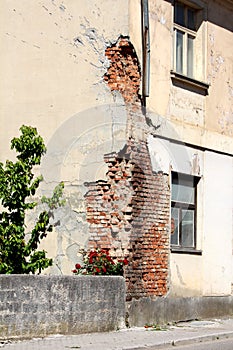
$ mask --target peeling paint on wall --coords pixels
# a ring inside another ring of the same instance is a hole
[[[106,248],[111,250],[113,256],[118,257],[125,256],[130,263],[125,269],[125,273],[127,288],[127,300],[134,298],[152,295],[165,295],[168,291],[169,226],[170,200],[168,181],[168,175],[153,172],[147,143],[144,139],[147,128],[145,118],[140,110],[139,88],[140,84],[140,66],[134,49],[128,38],[120,37],[117,42],[106,49],[106,55],[109,59],[110,63],[104,78],[110,89],[119,91],[124,98],[128,112],[126,128],[128,137],[124,148],[111,154],[105,154],[104,158],[108,168],[106,175],[106,180],[100,180],[86,184],[88,190],[85,196],[86,202],[87,220],[90,227],[89,248]],[[134,130],[140,125],[140,132]]]

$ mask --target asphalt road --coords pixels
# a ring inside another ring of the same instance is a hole
[[[192,344],[177,346],[171,346],[167,347],[164,349],[162,350],[172,350],[170,349],[177,350],[233,350],[233,338],[230,339],[214,340],[210,342],[208,342]],[[156,350],[156,348],[152,349],[155,350]]]

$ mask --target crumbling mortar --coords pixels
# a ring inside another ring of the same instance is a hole
[[[118,152],[113,152],[104,156],[104,160],[108,166],[108,170],[106,174],[107,180],[87,184],[88,190],[85,196],[86,204],[88,211],[87,219],[90,229],[89,247],[99,247],[111,249],[113,255],[118,256],[123,253],[129,260],[129,264],[125,269],[125,275],[127,287],[127,300],[143,296],[164,295],[168,292],[168,267],[169,247],[168,243],[169,205],[170,200],[168,182],[168,175],[153,173],[148,147],[145,135],[159,127],[152,124],[151,120],[141,113],[139,92],[141,75],[140,65],[135,51],[128,37],[120,36],[116,42],[107,47],[105,53],[109,60],[109,65],[104,79],[111,91],[118,91],[124,99],[128,114],[127,129],[127,140],[124,148]],[[137,137],[135,131],[140,126],[142,130],[141,136]]]
[[[105,54],[109,61],[109,65],[107,71],[104,76],[104,79],[108,85],[111,91],[118,90],[122,95],[126,103],[135,103],[140,101],[139,90],[140,86],[141,70],[139,61],[134,48],[130,41],[128,36],[120,36],[117,41],[108,46],[105,51]]]

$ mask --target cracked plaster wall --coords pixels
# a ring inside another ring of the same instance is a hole
[[[137,111],[130,112],[120,91],[108,87],[104,78],[110,64],[109,57],[105,55],[106,50],[115,45],[119,36],[130,37],[140,60],[141,56],[140,0],[118,0],[117,5],[115,0],[99,1],[80,1],[78,6],[76,0],[7,1],[3,0],[0,4],[1,22],[2,74],[0,90],[0,114],[2,123],[5,127],[0,133],[1,151],[1,160],[9,156],[9,140],[18,133],[18,129],[23,123],[37,126],[48,147],[48,152],[42,164],[42,170],[45,180],[40,193],[47,194],[58,181],[65,180],[67,204],[56,214],[58,218],[62,218],[61,223],[43,245],[50,254],[55,257],[55,266],[48,272],[55,273],[69,273],[75,262],[77,253],[80,247],[87,244],[89,225],[86,219],[86,207],[83,198],[88,189],[83,183],[101,179],[106,181],[107,166],[104,162],[103,155],[123,148],[130,136],[137,140],[145,140],[148,133],[155,134],[155,125],[161,125],[157,132],[183,141],[227,151],[232,150],[231,127],[232,76],[230,72],[232,65],[231,44],[230,22],[225,7],[219,11],[219,1],[203,2],[209,5],[208,9],[212,23],[208,23],[207,50],[207,75],[211,82],[210,95],[206,97],[194,95],[186,90],[182,92],[171,86],[170,74],[172,51],[172,7],[170,2],[159,0],[151,2],[150,11],[151,46],[151,91],[147,109],[151,124],[146,124]],[[181,272],[185,284],[186,271],[179,267],[178,280]],[[161,283],[166,289],[167,275]]]
[[[48,144],[55,130],[78,112],[96,106],[113,102],[113,96],[104,82],[103,76],[108,65],[108,61],[105,55],[105,48],[121,34],[128,35],[128,1],[118,0],[118,6],[114,6],[115,1],[69,1],[48,0],[24,1],[20,2],[16,0],[8,1],[3,0],[0,5],[1,15],[1,62],[2,68],[0,92],[1,107],[0,114],[2,123],[8,126],[1,135],[2,145],[7,145],[12,136],[18,133],[19,126],[23,123],[36,125]],[[6,157],[9,153],[6,147],[1,147],[1,156]]]
[[[38,193],[49,195],[55,185],[62,180],[65,184],[66,205],[56,212],[54,220],[61,222],[41,245],[54,259],[54,265],[44,273],[60,274],[70,273],[75,263],[81,261],[81,257],[77,256],[80,248],[88,246],[90,223],[87,219],[86,206],[84,197],[88,190],[87,183],[107,180],[107,166],[104,161],[104,155],[122,150],[130,138],[134,140],[131,146],[138,148],[140,141],[144,141],[145,151],[145,166],[150,164],[150,157],[146,147],[145,122],[140,110],[140,65],[133,47],[128,36],[128,1],[120,0],[115,6],[115,1],[90,1],[86,2],[68,1],[45,0],[30,2],[20,2],[14,0],[10,2],[4,1],[0,3],[3,20],[0,33],[4,50],[3,59],[4,72],[1,82],[0,97],[2,102],[0,111],[2,123],[9,125],[1,136],[2,149],[1,160],[10,156],[7,146],[11,138],[18,134],[18,129],[23,123],[35,126],[46,141],[47,152],[38,171],[43,173],[44,181]],[[138,295],[146,292],[165,294],[167,290],[167,278],[168,242],[166,219],[161,225],[159,231],[148,222],[147,227],[149,236],[155,236],[154,231],[161,237],[165,252],[156,262],[158,269],[166,269],[156,276],[156,288],[153,289],[154,268],[148,251],[147,271],[142,272],[141,265],[140,241],[133,244],[134,256],[138,255],[137,262],[133,263],[133,272],[128,271],[128,278],[131,284],[131,295]],[[36,219],[36,211],[28,217],[29,225]],[[118,239],[129,242],[129,236],[123,238],[124,230],[119,235]],[[146,196],[149,189],[144,189]],[[135,210],[140,206],[135,203]],[[112,50],[117,44],[117,50]],[[143,280],[139,283],[143,274]]]
[[[9,151],[10,140],[17,135],[22,124],[35,126],[47,144],[47,153],[38,172],[43,174],[44,180],[38,195],[43,194],[49,195],[56,184],[63,179],[65,183],[66,206],[56,213],[61,223],[46,239],[42,245],[54,259],[55,265],[46,273],[70,273],[77,258],[78,249],[86,243],[88,228],[83,196],[87,189],[84,185],[84,181],[92,181],[105,177],[105,166],[103,154],[122,148],[126,139],[126,113],[123,99],[119,93],[110,90],[103,79],[110,62],[105,55],[105,49],[118,39],[120,35],[128,36],[128,1],[119,0],[115,7],[115,0],[102,1],[52,0],[19,1],[15,0],[7,1],[0,1],[1,24],[0,28],[1,46],[1,63],[2,69],[0,91],[0,119],[4,127],[0,132],[0,157],[1,161],[15,156]],[[35,220],[36,214],[32,213],[30,219]]]
[[[232,127],[233,123],[232,116],[232,68],[233,64],[232,55],[232,4],[227,1],[196,1],[203,9],[204,20],[200,27],[202,44],[198,46],[199,53],[203,50],[201,69],[203,74],[199,79],[210,84],[207,96],[176,86],[172,83],[170,72],[173,68],[173,8],[172,1],[157,0],[149,2],[150,16],[150,55],[151,59],[150,76],[150,95],[147,101],[147,111],[152,113],[152,120],[155,125],[160,117],[165,119],[164,123],[170,123],[176,132],[176,138],[179,137],[182,141],[225,152],[232,153]],[[140,29],[135,24],[140,21],[139,1],[130,0],[130,36],[140,58],[141,54]],[[158,133],[167,133],[166,129],[159,129]]]
[[[217,154],[212,153],[216,168],[209,172],[208,157],[204,151],[192,149],[192,147],[183,147],[185,142],[215,151],[225,152],[232,155],[233,146],[232,135],[232,69],[233,65],[232,54],[232,4],[228,1],[197,1],[204,9],[204,20],[201,25],[203,46],[197,49],[204,49],[203,80],[210,84],[207,95],[197,93],[191,89],[175,86],[172,82],[170,72],[173,67],[172,59],[173,53],[173,8],[172,1],[157,0],[149,2],[150,16],[150,55],[151,59],[150,76],[150,95],[147,101],[147,112],[149,131],[148,143],[154,171],[162,170],[169,172],[171,165],[173,170],[201,176],[198,193],[198,210],[197,247],[203,250],[203,256],[190,256],[171,254],[170,266],[171,280],[170,295],[195,295],[220,294],[225,295],[230,293],[230,282],[232,278],[232,256],[228,246],[226,255],[217,254],[220,259],[216,264],[211,259],[214,255],[210,251],[218,248],[217,239],[219,231],[214,229],[215,223],[211,218],[211,211],[206,199],[216,192],[217,186],[221,186],[220,192],[225,191],[226,199],[222,201],[222,205],[227,207],[229,211],[223,222],[220,209],[218,219],[216,209],[215,214],[216,221],[222,224],[221,232],[231,248],[232,224],[232,206],[231,201],[232,184],[232,157],[225,157],[223,166]],[[141,55],[140,29],[134,24],[140,21],[139,2],[131,0],[130,5],[130,36],[138,54]],[[154,138],[156,134],[180,141],[182,145],[175,145],[167,141]],[[219,276],[225,271],[224,283],[219,283]],[[217,241],[211,239],[209,227],[212,227],[212,233]],[[221,171],[217,179],[216,172]],[[207,271],[213,271],[210,276]]]
[[[229,11],[229,7],[224,7],[220,2],[216,2],[213,6],[209,5],[208,10],[209,16],[211,20],[208,26],[208,78],[211,84],[210,89],[210,96],[207,100],[207,106],[208,114],[206,123],[206,127],[212,130],[216,130],[221,134],[233,137],[233,78],[232,69],[233,65],[232,44],[232,35],[233,29],[232,20],[233,6],[231,6],[231,12]],[[216,23],[219,23],[223,25],[217,26]]]
[[[105,161],[107,165],[106,180],[98,180],[87,184],[88,191],[85,195],[87,210],[87,220],[90,226],[90,238],[88,244],[90,248],[108,248],[115,257],[126,257],[129,263],[125,269],[124,275],[126,279],[127,293],[127,300],[145,296],[166,295],[168,291],[169,227],[170,198],[168,184],[168,175],[161,172],[153,172],[146,136],[149,129],[146,122],[146,118],[141,111],[140,97],[139,93],[140,85],[140,64],[133,46],[129,39],[121,36],[115,44],[106,49],[106,55],[109,59],[110,65],[104,77],[107,84],[112,91],[119,91],[123,97],[126,104],[127,116],[126,132],[127,138],[124,148],[119,149],[112,153],[105,155]]]

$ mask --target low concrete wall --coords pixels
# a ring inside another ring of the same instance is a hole
[[[40,336],[59,333],[66,334],[72,334],[113,330],[125,325],[125,283],[123,277],[103,276],[50,276],[18,275],[0,275],[0,337],[5,338],[18,337],[22,338]]]
[[[149,298],[142,298],[138,300],[133,300],[127,303],[127,322],[129,326],[143,326],[146,324],[166,324],[172,322],[174,322],[197,319],[206,319],[214,317],[218,317],[233,316],[233,296],[219,296],[213,297],[200,297],[178,298],[157,298],[153,299]]]
[[[111,276],[64,276],[0,275],[0,338],[25,338],[40,337],[50,334],[72,334],[109,331],[125,327],[125,314],[128,326],[143,326],[147,324],[163,324],[194,319],[200,319],[216,317],[233,316],[233,296],[219,297],[168,298],[162,297],[154,298],[143,298],[125,303],[125,282],[123,277]]]

